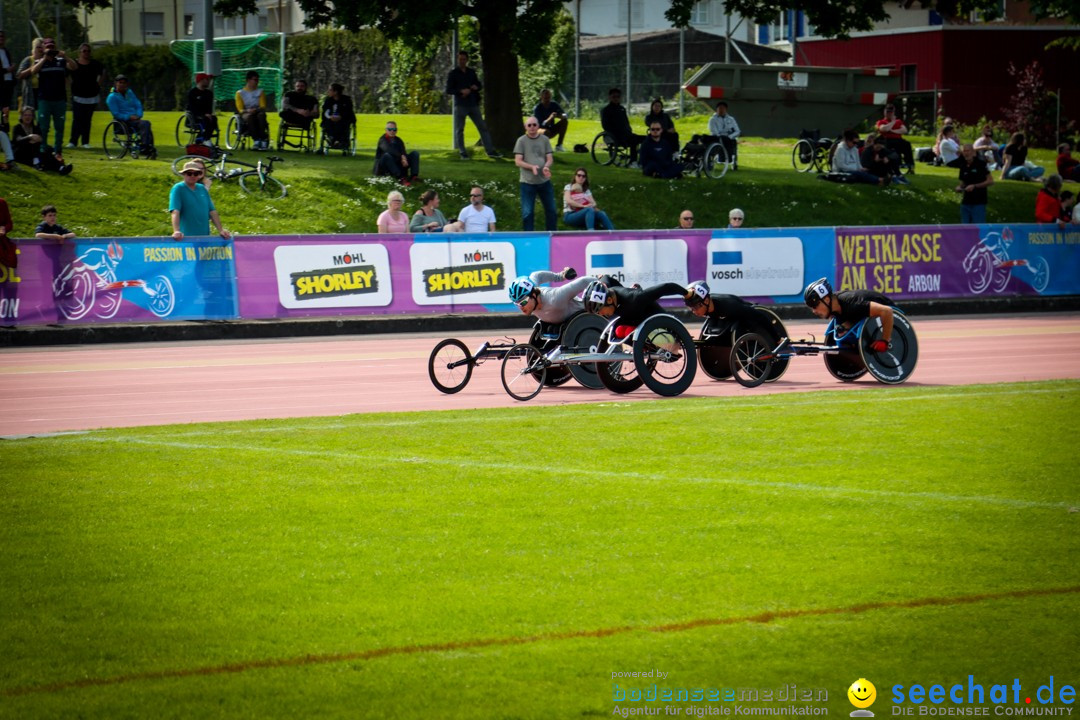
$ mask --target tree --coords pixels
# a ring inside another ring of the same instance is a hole
[[[500,149],[509,150],[522,131],[521,120],[522,103],[519,82],[519,58],[527,62],[539,60],[555,25],[555,17],[564,5],[560,0],[429,0],[421,6],[406,6],[395,0],[298,0],[307,17],[305,22],[310,28],[332,23],[354,31],[365,25],[374,25],[390,40],[400,39],[419,48],[425,46],[430,38],[449,32],[460,17],[472,17],[476,19],[481,62],[484,73],[484,113],[495,143]],[[217,0],[216,8],[223,5],[237,6],[253,4],[253,0]]]

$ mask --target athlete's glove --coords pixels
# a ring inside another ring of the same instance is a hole
[[[565,280],[571,280],[575,279],[578,275],[575,269],[571,267],[565,267],[562,274]]]
[[[891,345],[882,339],[878,339],[870,343],[869,347],[873,352],[878,353],[882,353],[888,350]]]

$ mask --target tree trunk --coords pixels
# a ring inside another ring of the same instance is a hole
[[[482,60],[484,73],[483,84],[484,115],[495,146],[503,153],[510,153],[518,137],[523,134],[518,58],[513,48],[514,12],[506,12],[504,7],[499,4],[501,10],[477,15]]]

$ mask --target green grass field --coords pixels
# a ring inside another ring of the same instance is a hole
[[[556,153],[554,177],[559,192],[578,164],[589,167],[596,200],[621,230],[676,227],[679,212],[688,206],[696,212],[698,228],[726,227],[728,210],[736,205],[746,211],[747,227],[768,227],[955,223],[960,221],[959,197],[954,193],[956,170],[920,165],[911,187],[842,186],[817,180],[815,174],[797,174],[790,163],[794,139],[768,140],[750,137],[740,147],[740,169],[719,180],[689,178],[678,182],[646,179],[639,172],[596,166],[587,154]],[[159,161],[106,159],[100,143],[109,115],[100,110],[94,115],[93,150],[67,150],[64,155],[76,168],[67,179],[26,169],[0,175],[0,182],[15,219],[14,237],[29,236],[39,221],[40,207],[49,202],[60,208],[60,222],[83,236],[160,236],[172,233],[167,214],[168,190],[177,180],[166,163],[182,153],[172,137],[179,113],[149,113],[161,153]],[[395,187],[389,179],[371,177],[374,146],[389,115],[360,116],[358,157],[319,157],[288,150],[277,174],[289,187],[289,197],[275,202],[255,201],[233,182],[216,185],[213,195],[226,226],[239,234],[348,233],[375,232],[377,215],[385,209],[386,192]],[[467,204],[469,186],[479,183],[486,188],[487,202],[497,211],[499,230],[521,230],[518,172],[511,158],[490,161],[478,147],[472,161],[461,161],[452,150],[450,115],[396,116],[402,137],[410,148],[421,150],[424,185],[405,190],[407,212],[414,212],[424,189],[438,189],[444,212],[451,218]],[[1003,180],[990,189],[989,222],[1032,222],[1038,184]],[[565,146],[590,143],[599,130],[598,121],[573,120]],[[681,118],[678,125],[685,138],[707,126],[707,116]],[[1034,150],[1031,159],[1052,169],[1055,156],[1049,150]],[[466,142],[471,145],[478,138],[471,123],[467,123]],[[239,158],[250,161],[272,153],[243,152]],[[276,138],[277,115],[271,115],[272,137]],[[930,145],[930,138],[912,138],[916,145]]]
[[[576,718],[658,703],[615,703],[613,685],[646,687],[656,679],[612,679],[612,673],[660,670],[670,687],[826,688],[831,717],[847,717],[846,687],[862,676],[878,685],[877,717],[888,717],[893,684],[1021,681],[1028,693],[1048,680],[1078,685],[1080,590],[1076,431],[1080,381],[950,388],[884,387],[864,391],[325,418],[112,430],[0,442],[4,463],[0,491],[0,717]],[[678,704],[683,717],[724,703]]]

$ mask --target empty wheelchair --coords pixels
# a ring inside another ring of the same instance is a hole
[[[819,173],[831,173],[831,163],[837,141],[832,138],[822,138],[819,130],[814,130],[803,130],[792,151],[792,164],[796,170],[803,173],[815,170]]]
[[[683,165],[685,173],[700,176],[704,175],[716,179],[722,178],[731,167],[732,163],[723,144],[719,142],[704,142],[700,136],[695,136],[692,140],[684,146],[680,154],[680,161]]]
[[[591,154],[595,163],[606,166],[611,165],[618,167],[627,167],[631,164],[629,146],[618,144],[613,136],[606,132],[601,132],[594,139],[591,146]]]
[[[175,131],[175,139],[178,147],[183,147],[196,143],[199,136],[199,128],[189,112],[185,112],[177,120]],[[213,131],[208,139],[216,146],[220,139],[220,131],[216,124]]]

